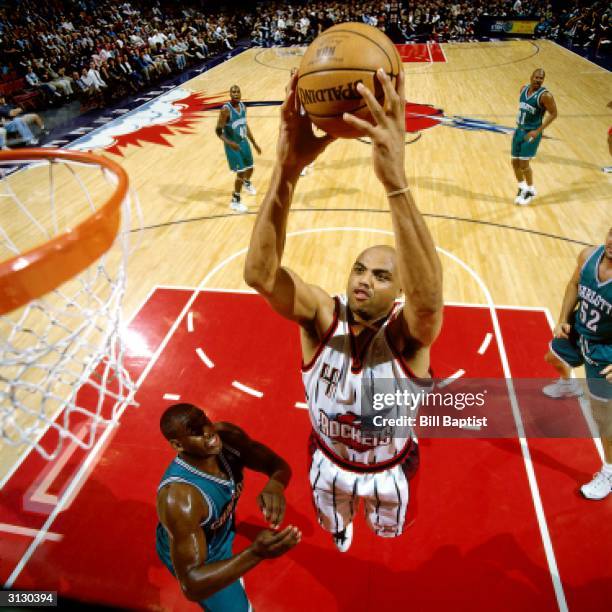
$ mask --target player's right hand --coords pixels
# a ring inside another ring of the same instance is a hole
[[[284,554],[299,543],[301,536],[300,529],[291,525],[280,531],[262,530],[256,537],[251,547],[254,554],[264,559],[275,558]]]
[[[234,142],[230,142],[229,145],[231,149],[235,151],[239,151],[240,150],[240,146],[236,143]]]
[[[570,324],[566,323],[557,324],[553,330],[553,334],[554,338],[561,338],[568,339],[571,328]]]
[[[277,160],[280,165],[298,174],[305,167],[314,161],[318,156],[335,138],[327,134],[320,136],[315,135],[311,122],[308,116],[302,112],[297,91],[298,72],[292,74],[286,89],[286,97],[281,107],[281,118],[279,136],[277,143]]]

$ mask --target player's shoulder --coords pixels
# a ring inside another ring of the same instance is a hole
[[[175,482],[169,484],[159,491],[157,501],[158,513],[163,519],[163,523],[171,532],[176,533],[183,531],[188,531],[193,527],[199,525],[203,521],[207,519],[211,511],[209,505],[205,501],[201,491],[194,486],[183,482]]]
[[[579,254],[578,257],[578,261],[579,267],[582,267],[586,262],[601,246],[592,246],[584,248]]]

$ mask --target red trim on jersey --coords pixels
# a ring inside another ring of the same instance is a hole
[[[404,448],[397,455],[386,461],[373,464],[366,464],[350,461],[339,456],[325,444],[314,429],[311,431],[310,444],[311,449],[315,446],[320,449],[327,458],[340,467],[348,471],[359,473],[378,473],[390,469],[403,462],[416,445],[411,437],[407,442]]]
[[[396,348],[391,338],[388,325],[385,331],[387,341],[396,360],[399,364],[405,374],[417,385],[423,387],[433,387],[433,373],[430,367],[429,372],[431,378],[426,379],[419,377],[414,373],[401,354]]]
[[[304,364],[303,359],[301,368],[302,372],[306,372],[312,368],[329,340],[335,331],[336,330],[339,318],[340,302],[338,296],[333,297],[335,304],[333,321],[328,329],[325,333],[314,355],[308,363]]]

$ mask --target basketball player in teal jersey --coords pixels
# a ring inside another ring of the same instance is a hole
[[[236,555],[231,551],[234,535],[234,511],[243,487],[243,468],[247,467],[270,476],[268,482],[258,497],[258,503],[268,524],[276,530],[283,520],[285,508],[284,491],[291,474],[288,464],[263,444],[253,441],[238,427],[228,423],[212,423],[200,409],[190,404],[177,404],[164,411],[160,423],[162,433],[178,453],[162,477],[158,490],[157,509],[159,519],[156,548],[160,559],[178,580],[186,597],[211,612],[246,612],[251,609],[240,577],[265,559],[279,557],[299,543],[301,535],[297,528],[289,526],[280,531],[262,530],[252,544]]]
[[[584,249],[578,257],[578,265],[566,288],[560,315],[546,360],[554,366],[561,375],[559,381],[544,388],[544,393],[550,397],[565,397],[579,394],[575,382],[569,379],[570,369],[584,364],[593,416],[599,430],[604,451],[604,465],[591,482],[581,486],[581,493],[588,499],[604,499],[612,490],[612,228],[610,228],[604,244],[597,247]]]
[[[249,142],[250,141],[258,154],[261,154],[261,149],[255,141],[246,119],[246,107],[241,101],[241,90],[236,84],[230,88],[230,102],[223,105],[220,112],[216,129],[216,134],[224,143],[225,153],[230,170],[236,173],[236,177],[230,206],[232,210],[243,213],[248,211],[247,206],[241,202],[240,196],[243,184],[248,193],[255,196],[256,190],[250,181],[253,171],[253,158]]]
[[[533,174],[530,164],[530,160],[535,157],[543,132],[557,117],[557,109],[553,96],[543,86],[545,75],[544,69],[535,69],[531,76],[530,83],[521,89],[519,100],[519,111],[517,119],[517,126],[512,141],[511,150],[512,164],[518,184],[518,192],[514,203],[523,206],[528,205],[536,195],[536,190],[533,184]],[[544,118],[546,111],[548,115]]]

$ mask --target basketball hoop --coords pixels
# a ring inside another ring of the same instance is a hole
[[[0,152],[0,344],[0,439],[12,445],[29,444],[48,460],[57,457],[66,438],[83,448],[91,448],[100,429],[114,424],[118,412],[133,397],[134,386],[123,364],[124,349],[121,337],[121,303],[125,290],[131,205],[127,174],[117,163],[92,153],[53,149],[25,149]]]

